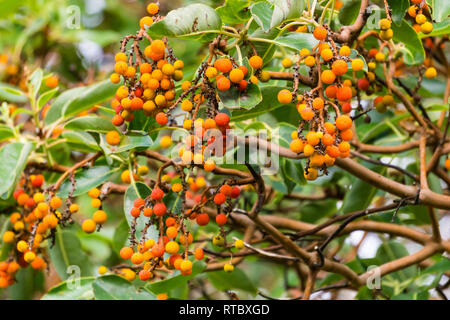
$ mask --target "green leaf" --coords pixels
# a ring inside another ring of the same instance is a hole
[[[39,110],[51,99],[52,99],[54,95],[58,92],[59,88],[57,87],[53,89],[45,92],[39,96],[38,102],[38,106]]]
[[[377,188],[357,178],[353,178],[350,191],[347,192],[344,198],[343,203],[341,210],[342,213],[348,213],[360,210],[366,209],[371,202],[377,191]],[[383,174],[385,170],[385,167],[377,166],[370,164],[371,165],[366,165],[366,167],[378,173]]]
[[[131,184],[128,188],[125,193],[124,200],[124,208],[125,216],[127,221],[130,228],[134,220],[130,213],[131,210],[134,206],[134,201],[138,198],[145,199],[151,192],[150,188],[145,184],[141,182],[135,182],[135,184]],[[141,235],[141,231],[144,227],[148,219],[142,215],[137,219],[136,230],[136,238],[140,239]],[[157,240],[158,236],[158,232],[153,224],[147,231],[146,239],[152,239]]]
[[[123,246],[124,246],[128,238],[130,229],[128,223],[126,219],[122,219],[120,223],[116,228],[114,233],[112,245],[114,251],[118,254]]]
[[[93,152],[100,151],[101,149],[92,135],[86,132],[78,131],[63,131],[62,137],[67,140],[67,144],[68,144],[70,148],[75,150],[88,153]]]
[[[257,104],[254,108],[250,109],[233,110],[231,118],[232,121],[240,121],[248,119],[254,118],[259,115],[264,114],[270,111],[278,108],[284,105],[280,104],[277,98],[277,95],[280,90],[285,89],[285,87],[277,86],[264,86],[260,88],[261,92],[262,98],[261,102]]]
[[[215,9],[224,23],[232,24],[236,24],[245,23],[250,17],[250,12],[247,8],[251,5],[249,0],[226,0],[224,5]]]
[[[110,120],[94,115],[88,115],[90,116],[77,117],[66,123],[65,129],[86,131],[95,132],[107,133],[108,131],[117,130]]]
[[[271,6],[268,2],[262,1],[257,3],[256,3],[251,6],[250,10],[255,22],[260,26],[263,31],[267,33],[271,29],[270,25],[272,17],[272,11]]]
[[[0,150],[0,159],[3,159],[0,162],[0,194],[2,199],[8,199],[12,193],[20,176],[25,168],[28,157],[35,147],[34,143],[27,142],[25,143],[18,142],[14,142],[4,145]]]
[[[280,173],[283,180],[285,187],[286,185],[287,194],[289,194],[293,191],[296,186],[296,183],[289,178],[286,173],[284,168],[286,165],[287,159],[283,159]]]
[[[128,281],[121,276],[113,275],[107,275],[98,278],[94,281],[92,285],[94,293],[96,300],[156,300],[156,296],[148,291],[139,289],[134,286]]]
[[[248,292],[254,295],[257,293],[257,289],[244,272],[239,268],[235,268],[233,272],[229,273],[222,270],[220,271],[208,272],[207,275],[208,278],[211,282],[218,290],[223,291],[235,289],[240,289]]]
[[[450,271],[450,259],[446,258],[447,257],[442,257],[439,261],[423,270],[421,273],[428,273],[447,272],[449,269]]]
[[[409,6],[410,5],[409,0],[387,0],[389,7],[392,11],[392,19],[396,25],[401,25],[402,21],[405,16],[406,11],[408,10]]]
[[[273,41],[255,41],[253,42],[256,52],[260,55],[264,62],[264,66],[268,64],[276,51],[277,47],[276,43]],[[257,38],[262,39],[273,40],[279,36],[281,32],[275,28],[266,33],[263,29],[258,29],[249,36],[252,38]],[[244,55],[249,55],[253,53],[250,53],[251,48],[247,47],[243,47],[242,51]],[[248,52],[245,51],[248,50]]]
[[[78,171],[75,175],[76,184],[75,186],[75,190],[73,194],[75,196],[88,192],[91,189],[98,186],[111,178],[116,173],[120,172],[121,168],[119,167],[112,168],[108,166],[102,165],[104,166],[95,166],[91,168]],[[71,190],[72,186],[70,180],[66,180],[61,186],[57,195],[63,198],[67,197]]]
[[[339,10],[338,19],[339,17],[339,22],[343,25],[352,25],[355,21],[358,15],[360,10],[361,2],[360,0],[353,0],[345,2],[344,6]]]
[[[45,124],[49,125],[57,121],[62,118],[66,118],[77,114],[92,107],[93,106],[113,97],[119,85],[113,84],[108,80],[106,80],[86,87],[80,87],[68,90],[57,97],[50,107],[44,120]]]
[[[450,2],[446,0],[433,0],[431,1],[432,11],[432,17],[436,22],[440,22],[445,20],[449,17],[450,13]]]
[[[302,185],[306,184],[306,180],[304,176],[304,172],[301,160],[287,159],[286,158],[284,164],[281,168],[285,177],[293,182],[297,185]]]
[[[38,68],[32,73],[29,80],[30,88],[30,94],[34,97],[36,97],[41,87],[43,78],[43,73],[42,69]]]
[[[271,20],[270,29],[280,25],[283,21],[294,18],[298,18],[302,15],[304,8],[304,0],[273,0],[274,8]]]
[[[53,287],[40,299],[45,300],[93,300],[94,296],[92,285],[96,278],[94,277],[81,277],[83,278],[73,279],[62,282],[56,286]]]
[[[248,84],[246,92],[241,92],[237,89],[233,87],[232,89],[225,91],[219,91],[219,97],[224,106],[229,109],[244,109],[248,110],[254,107],[262,101],[262,97],[261,92],[258,85],[253,84]]]
[[[405,46],[399,49],[403,54],[405,64],[411,65],[415,65],[422,64],[425,58],[425,52],[421,41],[419,38],[417,33],[410,25],[406,20],[403,20],[400,27],[393,23],[391,27],[394,33],[393,38],[395,42],[401,43]]]
[[[111,149],[111,153],[119,153],[138,148],[145,148],[150,147],[153,145],[153,141],[150,137],[149,135],[126,135],[128,136],[123,136],[123,137],[119,145],[115,149]]]
[[[15,277],[16,282],[12,286],[8,287],[8,295],[10,299],[17,300],[32,300],[34,295],[38,288],[36,288],[35,277],[38,273],[33,268],[27,267],[29,268],[20,268]]]
[[[281,46],[295,50],[300,50],[306,48],[311,50],[318,42],[311,33],[303,33],[293,32],[286,35],[279,37],[274,40],[274,43]]]
[[[15,136],[14,131],[12,128],[7,125],[0,124],[0,142],[7,140]]]
[[[204,38],[211,39],[205,35],[219,33],[222,27],[222,22],[218,13],[212,8],[203,4],[192,4],[185,7],[170,11],[164,19],[155,23],[148,28],[148,33],[152,36],[163,36],[183,38],[194,39],[199,40]]]
[[[8,84],[4,83],[0,83],[0,100],[15,103],[24,103],[28,101],[28,98],[26,94],[18,88]]]
[[[404,246],[404,245],[397,241],[393,240],[382,243],[378,249],[375,257],[377,260],[379,265],[410,255],[408,251]],[[390,274],[384,277],[388,277],[404,281],[411,279],[417,275],[417,267],[413,265]]]
[[[302,203],[300,210],[301,216],[301,221],[312,223],[316,223],[320,219],[324,217],[328,217],[335,213],[337,209],[336,205],[337,203],[336,199],[324,199],[326,200],[314,201],[309,201]]]
[[[201,261],[195,261],[193,265],[192,273],[190,275],[186,276],[179,274],[175,276],[159,281],[150,283],[144,287],[155,294],[164,293],[169,293],[173,290],[186,284],[191,279],[205,270],[206,264]]]
[[[59,229],[55,234],[56,241],[55,242],[55,246],[49,250],[51,260],[57,272],[61,279],[65,280],[74,275],[83,276],[90,276],[92,273],[92,266],[87,256],[81,248],[81,243],[77,236],[72,232],[64,230],[65,231]],[[78,267],[80,274],[70,273],[75,272],[68,267]]]

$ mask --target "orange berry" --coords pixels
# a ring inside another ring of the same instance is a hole
[[[304,143],[301,139],[294,139],[290,144],[290,150],[293,152],[298,154],[299,153],[303,152],[305,144]]]
[[[217,89],[221,91],[226,91],[230,89],[231,85],[231,83],[229,79],[225,77],[221,77],[221,78],[217,80]]]
[[[332,66],[332,70],[334,74],[340,76],[340,75],[344,75],[347,71],[348,67],[346,62],[343,60],[337,60],[333,62]]]
[[[327,84],[331,84],[335,81],[336,77],[335,73],[333,71],[329,70],[323,70],[321,74],[321,79],[323,83]]]
[[[94,232],[97,226],[95,221],[91,219],[86,219],[82,224],[82,230],[86,233],[90,233]]]
[[[450,159],[446,159],[445,162],[445,164],[444,165],[447,170],[450,170]]]
[[[216,69],[223,73],[227,73],[231,71],[233,67],[232,62],[227,58],[220,58],[215,61],[214,66]]]
[[[318,97],[313,100],[313,108],[317,110],[323,109],[324,105],[324,100],[322,98]]]
[[[350,129],[346,129],[348,130],[341,131],[340,134],[341,138],[345,141],[349,141],[352,140],[353,136],[353,131]]]
[[[263,59],[259,56],[255,55],[250,58],[249,61],[250,66],[254,69],[261,69],[263,65]]]
[[[312,119],[313,119],[314,115],[314,111],[310,108],[309,107],[305,107],[300,110],[300,114],[303,120],[308,121]]]
[[[109,131],[106,135],[106,140],[108,144],[114,146],[119,144],[120,142],[120,137],[119,133],[115,130],[111,130],[113,131]]]
[[[350,144],[346,141],[344,141],[340,143],[338,147],[340,152],[343,153],[345,153],[349,151],[350,149]]]
[[[125,260],[126,260],[131,258],[133,254],[133,249],[130,247],[123,247],[120,251],[120,257]]]
[[[322,58],[324,61],[328,61],[332,59],[333,58],[333,54],[332,50],[327,48],[327,49],[322,50],[320,54]]]
[[[320,26],[319,26],[315,28],[313,32],[314,37],[318,40],[321,41],[325,40],[325,39],[327,35],[327,31],[324,27]]]
[[[161,40],[153,40],[150,46],[152,52],[153,52],[160,55],[165,53],[165,47],[166,49],[164,42]],[[159,60],[161,59],[156,59]]]
[[[325,93],[328,98],[332,99],[336,98],[337,91],[337,87],[335,85],[331,85],[329,86],[325,89]]]
[[[284,89],[280,91],[279,90],[278,97],[277,95],[278,101],[282,104],[288,104],[292,102],[292,98],[293,98],[292,94],[289,90],[285,89]]]
[[[196,248],[194,251],[194,255],[196,260],[202,260],[204,257],[204,252],[202,248]]]
[[[342,87],[338,88],[337,93],[337,99],[340,101],[346,101],[352,98],[352,89],[349,87],[343,86],[345,87]]]
[[[54,76],[50,76],[46,78],[45,82],[46,86],[50,88],[54,88],[58,86],[58,77]]]
[[[336,120],[336,127],[340,130],[342,131],[351,128],[353,122],[351,118],[349,116],[345,115],[340,115]]]
[[[241,82],[244,78],[244,73],[241,69],[237,68],[239,69],[234,69],[230,71],[229,77],[232,83],[237,83]]]
[[[148,3],[147,9],[146,7],[148,13],[151,15],[156,15],[159,11],[159,6],[155,3],[150,3],[149,5]]]

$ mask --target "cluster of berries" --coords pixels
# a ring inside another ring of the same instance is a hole
[[[319,169],[326,173],[326,168],[333,165],[337,157],[349,157],[350,146],[348,142],[353,138],[352,119],[349,115],[339,113],[349,113],[352,109],[350,102],[356,91],[351,80],[344,78],[350,67],[355,73],[364,69],[364,61],[360,58],[350,59],[351,49],[347,46],[338,47],[329,36],[326,27],[319,26],[313,31],[313,35],[320,42],[311,50],[301,49],[299,63],[303,63],[311,68],[317,68],[319,75],[319,85],[313,89],[295,97],[296,93],[285,89],[281,90],[278,94],[278,101],[283,104],[288,104],[296,99],[297,109],[302,119],[298,129],[292,133],[292,141],[289,148],[296,153],[304,153],[308,158],[305,175],[308,180],[315,180],[319,174]],[[335,112],[336,116],[335,122],[326,121],[329,117],[329,108]],[[303,136],[304,127],[308,125],[308,132]],[[289,66],[290,62],[284,61],[283,66]]]

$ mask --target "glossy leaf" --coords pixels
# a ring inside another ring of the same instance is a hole
[[[44,120],[45,124],[49,125],[57,121],[62,118],[66,118],[77,114],[92,107],[93,106],[113,97],[117,89],[118,85],[113,84],[108,80],[107,80],[91,85],[92,86],[74,88],[66,91],[57,97],[50,107]]]
[[[425,52],[422,43],[419,38],[416,31],[411,27],[409,23],[403,20],[400,26],[395,25],[397,24],[392,24],[391,27],[394,33],[393,38],[395,42],[401,42],[404,46],[400,50],[403,54],[405,64],[412,65],[417,65],[423,63],[425,56]]]
[[[216,13],[217,12],[224,23],[233,24],[237,24],[246,22],[249,18],[251,14],[247,8],[251,5],[249,0],[226,0],[224,5],[216,9]]]
[[[257,24],[260,26],[263,31],[267,33],[270,29],[271,27],[272,11],[271,6],[268,2],[262,1],[256,3],[252,5],[250,9],[252,16]]]
[[[0,101],[6,101],[14,103],[24,103],[28,101],[28,98],[25,93],[20,90],[20,89],[8,84],[4,83],[0,83]]]
[[[134,286],[128,281],[121,276],[113,275],[108,275],[97,278],[92,285],[94,294],[96,300],[156,300],[156,296],[148,291],[143,289],[139,289]]]
[[[108,180],[110,180],[113,175],[120,172],[121,168],[119,167],[111,167],[103,165],[104,166],[95,166],[91,168],[87,169],[81,170],[75,174],[75,178],[76,182],[74,194],[72,195],[77,196],[86,193],[91,189],[98,186]],[[61,186],[57,195],[64,198],[71,192],[72,187],[70,179],[67,179]]]
[[[90,116],[77,117],[65,124],[65,129],[74,130],[86,131],[97,132],[105,133],[109,131],[116,130],[116,127],[112,124],[111,120],[110,120],[94,115]]]
[[[2,199],[8,199],[14,190],[19,179],[25,167],[28,157],[35,147],[33,143],[27,142],[28,143],[15,142],[4,145],[0,150],[0,157],[3,161],[0,161],[0,194]]]
[[[50,248],[50,256],[52,263],[61,279],[66,279],[75,274],[81,276],[88,276],[92,274],[92,270],[93,268],[87,256],[81,248],[81,244],[79,239],[73,232],[64,230],[58,230],[55,234],[55,243],[54,247]]]
[[[280,25],[283,21],[294,18],[297,18],[301,16],[304,9],[304,5],[305,5],[303,0],[273,0],[274,8],[271,21],[270,27],[272,28]]]
[[[387,0],[389,7],[392,11],[392,21],[398,25],[401,25],[402,21],[405,16],[405,14],[408,9],[410,5],[410,4],[409,0]]]
[[[208,278],[211,282],[218,290],[223,291],[229,290],[238,289],[248,292],[254,295],[257,293],[257,289],[244,272],[239,268],[235,267],[234,271],[230,273],[223,271],[218,271],[208,272],[207,275]]]
[[[262,101],[262,96],[260,91],[259,86],[252,84],[248,84],[246,92],[240,92],[237,88],[232,88],[226,91],[219,91],[219,96],[221,101],[226,108],[231,109],[250,109],[254,107]]]
[[[199,274],[205,269],[206,265],[203,261],[197,261],[193,263],[192,273],[190,275],[186,276],[179,274],[175,276],[162,280],[150,283],[151,284],[145,285],[147,289],[155,294],[164,293],[169,293],[173,290],[186,284],[190,280]]]
[[[62,282],[56,286],[51,288],[41,299],[44,300],[93,300],[94,296],[92,285],[96,278],[94,277],[84,277],[76,279],[72,279]]]
[[[446,0],[433,0],[431,1],[432,11],[432,17],[436,22],[440,22],[448,19],[448,18],[450,14],[450,2]]]
[[[191,4],[191,5],[170,11],[165,18],[149,27],[148,32],[150,35],[159,36],[164,36],[184,38],[195,39],[201,39],[205,37],[205,35],[213,35],[219,33],[222,27],[222,22],[218,13],[212,8],[203,4]]]

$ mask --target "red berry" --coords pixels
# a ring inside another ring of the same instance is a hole
[[[221,204],[225,203],[226,200],[226,196],[223,194],[219,192],[220,193],[217,193],[214,197],[214,201],[217,205],[221,205]]]
[[[131,216],[135,218],[138,218],[140,214],[140,209],[139,209],[135,207],[133,207],[130,212]]]
[[[134,207],[139,208],[143,206],[144,206],[145,202],[145,200],[141,198],[137,198],[134,202]]]
[[[231,195],[230,193],[231,198],[236,198],[240,196],[240,188],[238,186],[234,186],[231,191]]]
[[[370,83],[367,79],[363,78],[362,78],[358,80],[357,84],[359,89],[365,91],[367,91],[369,89]]]
[[[230,196],[232,191],[232,187],[229,185],[226,184],[224,185],[220,188],[220,193],[224,194],[226,196]]]
[[[160,112],[156,115],[155,120],[158,121],[156,122],[162,126],[166,125],[168,123],[168,119],[167,115],[163,112]]]
[[[151,198],[154,200],[159,201],[163,198],[164,194],[164,193],[160,188],[156,187],[157,188],[154,188],[151,194]]]
[[[203,226],[207,225],[209,222],[209,218],[208,214],[204,213],[200,213],[202,214],[198,214],[196,218],[196,221],[198,225]]]
[[[216,223],[220,226],[222,226],[226,224],[227,220],[227,216],[224,214],[218,214],[216,217]]]
[[[166,207],[164,203],[160,202],[160,203],[155,204],[153,208],[153,211],[156,216],[163,216],[166,212]]]
[[[218,113],[215,118],[216,124],[219,126],[225,126],[229,124],[230,119],[228,115],[224,113]]]
[[[32,182],[33,187],[41,187],[44,181],[44,179],[43,175],[40,174],[36,176],[35,177]]]
[[[145,281],[149,279],[151,275],[151,273],[147,270],[144,269],[139,272],[139,278],[141,281]]]

